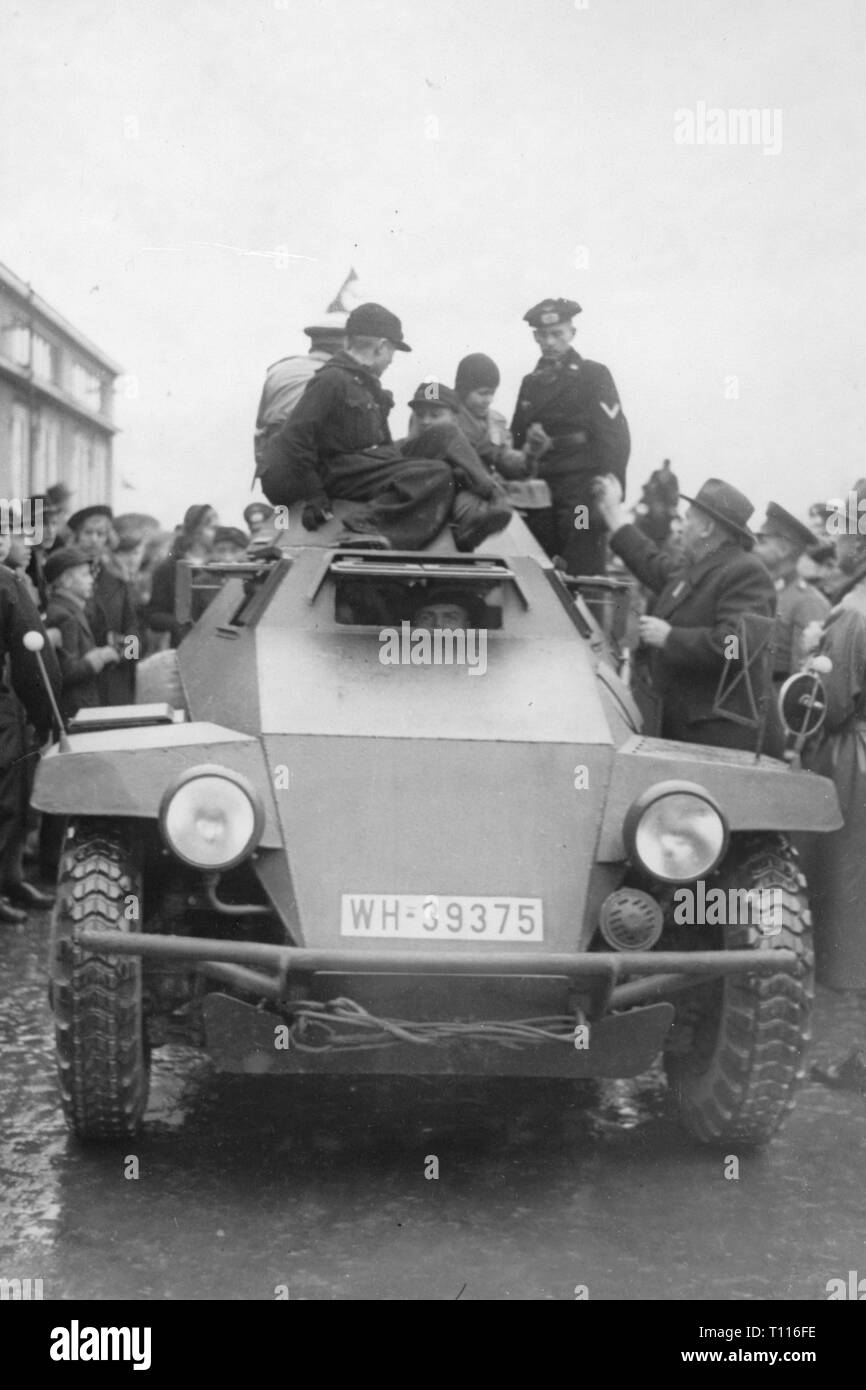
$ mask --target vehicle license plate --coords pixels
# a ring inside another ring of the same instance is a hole
[[[542,900],[534,898],[367,894],[344,894],[342,898],[340,935],[344,937],[363,938],[499,941],[539,942],[543,940],[543,917]]]

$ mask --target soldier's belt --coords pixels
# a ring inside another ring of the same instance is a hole
[[[554,448],[561,446],[583,445],[588,443],[588,434],[584,431],[577,431],[570,433],[552,436],[553,444]]]

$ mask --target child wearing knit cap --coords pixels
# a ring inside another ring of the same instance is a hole
[[[484,353],[473,353],[463,358],[458,365],[455,380],[455,390],[460,402],[458,423],[486,465],[506,478],[521,479],[533,476],[540,452],[529,440],[523,450],[514,449],[506,418],[491,406],[500,382],[500,372],[495,362]]]

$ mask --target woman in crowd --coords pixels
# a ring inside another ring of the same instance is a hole
[[[97,503],[81,509],[68,519],[68,528],[76,545],[85,555],[90,564],[94,579],[92,595],[87,605],[87,618],[97,646],[113,645],[123,660],[105,667],[98,679],[100,700],[103,705],[119,705],[135,703],[135,666],[140,654],[140,634],[132,589],[114,555],[112,547],[115,542],[112,508]]]
[[[187,509],[180,533],[175,539],[168,556],[156,568],[153,574],[150,601],[145,611],[145,618],[149,627],[157,632],[167,632],[170,637],[170,645],[176,648],[184,634],[184,627],[178,620],[176,613],[175,595],[177,567],[180,560],[206,561],[211,554],[218,518],[215,509],[208,504],[196,504]]]

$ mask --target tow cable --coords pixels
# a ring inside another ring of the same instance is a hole
[[[289,1032],[290,1048],[311,1053],[342,1049],[367,1050],[405,1043],[428,1046],[445,1044],[456,1039],[492,1042],[509,1049],[518,1049],[521,1045],[554,1042],[574,1046],[576,1028],[583,1020],[580,1014],[514,1020],[450,1021],[411,1021],[376,1017],[350,998],[340,997],[329,1001],[296,1001],[290,1007],[291,1024]]]

